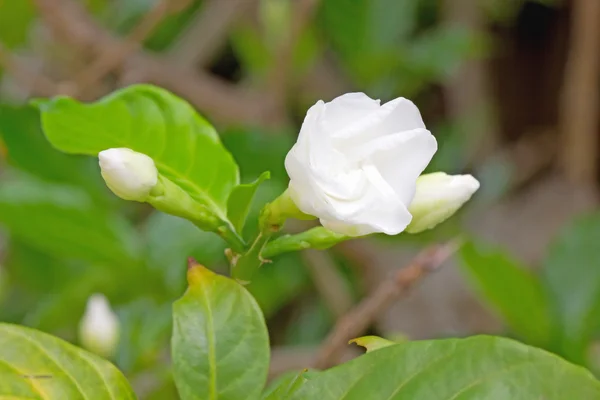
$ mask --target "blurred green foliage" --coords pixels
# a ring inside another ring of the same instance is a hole
[[[597,360],[593,359],[591,349],[600,334],[600,295],[600,253],[597,240],[600,235],[600,213],[580,216],[564,229],[549,248],[540,270],[536,273],[504,252],[490,249],[480,243],[471,243],[463,247],[461,253],[464,270],[483,297],[503,319],[511,333],[527,343],[542,347],[561,355],[571,361],[592,368],[597,367]]]
[[[102,181],[94,158],[63,154],[53,149],[43,136],[37,111],[25,105],[16,106],[11,94],[0,87],[0,254],[0,320],[28,325],[76,342],[76,327],[91,293],[103,292],[117,310],[124,329],[115,362],[133,381],[149,372],[156,383],[145,398],[169,399],[174,391],[166,357],[171,326],[171,304],[184,291],[186,257],[192,256],[215,271],[225,271],[224,244],[217,236],[199,230],[187,221],[157,212],[147,206],[124,202],[112,195]],[[341,77],[351,88],[385,100],[402,95],[427,102],[427,96],[466,60],[487,54],[490,44],[485,33],[447,25],[440,0],[323,0],[292,51],[291,84],[299,86],[313,67],[323,60],[332,61]],[[585,216],[563,232],[549,251],[540,273],[532,272],[502,251],[488,251],[479,242],[463,248],[464,269],[487,302],[504,318],[510,333],[531,344],[542,346],[578,363],[589,365],[587,351],[600,329],[600,251],[595,243],[600,234],[600,216]],[[249,288],[271,324],[276,345],[319,344],[335,319],[317,295],[303,260],[296,252],[279,257],[276,264],[265,264]],[[231,28],[222,58],[233,57],[234,65],[223,78],[251,85],[264,83],[272,72],[276,53],[294,16],[290,13],[292,0],[262,0],[257,20],[244,19]],[[251,220],[258,218],[258,206],[272,199],[288,186],[283,159],[294,142],[297,125],[271,130],[249,126],[227,126],[221,130],[222,140],[239,165],[243,184],[252,181],[264,171],[271,171],[271,179],[259,186],[256,199],[249,211]],[[12,49],[30,51],[38,46],[40,22],[31,0],[0,0],[0,42]],[[151,0],[89,0],[84,3],[103,24],[116,33],[125,34],[156,2]],[[435,170],[459,171],[465,167],[468,145],[460,131],[461,121],[440,119],[432,123],[441,147],[431,167]],[[144,45],[159,54],[173,45],[202,9],[203,1],[192,1],[192,6],[166,19]],[[485,9],[491,21],[512,21],[523,1],[485,0]],[[460,218],[455,218],[434,231],[411,238],[389,239],[396,246],[403,240],[424,243],[462,233]],[[350,268],[340,268],[354,292],[361,293],[360,274]],[[288,105],[290,115],[304,114],[307,99],[293,97]],[[500,191],[503,170],[491,168],[488,188]],[[247,224],[243,234],[251,236],[257,224]],[[60,54],[51,46],[43,52]]]

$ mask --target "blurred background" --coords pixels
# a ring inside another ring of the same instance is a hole
[[[320,345],[341,315],[382,288],[380,284],[408,263],[420,249],[461,236],[466,243],[437,273],[427,277],[404,298],[383,309],[364,333],[411,340],[490,333],[504,335],[544,348],[600,373],[600,347],[595,343],[600,331],[600,214],[597,210],[600,92],[600,0],[13,0],[0,0],[0,319],[47,331],[77,344],[77,327],[91,293],[105,293],[121,322],[121,340],[113,361],[127,374],[142,399],[176,399],[168,362],[171,304],[185,289],[185,259],[190,255],[217,271],[227,271],[223,244],[217,236],[201,232],[187,222],[117,198],[103,185],[96,159],[66,155],[52,149],[41,132],[37,112],[27,104],[31,98],[66,94],[89,102],[123,86],[143,82],[160,85],[187,99],[218,128],[223,141],[240,165],[244,182],[270,169],[273,178],[261,188],[257,207],[285,190],[288,180],[283,164],[308,107],[319,99],[328,101],[345,92],[362,91],[385,102],[401,95],[417,103],[440,148],[428,170],[475,174],[483,186],[461,213],[433,231],[414,236],[378,237],[347,242],[325,252],[306,251],[282,256],[264,266],[250,287],[268,319],[273,350],[271,376],[310,365]],[[344,359],[359,353],[350,347]],[[291,231],[307,227],[289,223]]]

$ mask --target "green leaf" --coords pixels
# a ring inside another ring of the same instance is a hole
[[[505,338],[481,336],[464,339],[452,339],[410,342],[387,347],[384,351],[375,351],[342,365],[313,376],[293,395],[282,399],[305,400],[375,399],[414,400],[523,400],[542,399],[547,400],[592,399],[600,398],[600,383],[585,369],[571,364],[552,354]]]
[[[223,221],[227,221],[226,214],[227,201],[233,188],[239,184],[238,167],[230,154],[222,145],[213,127],[193,109],[190,104],[165,90],[149,85],[134,85],[115,92],[92,104],[83,104],[66,97],[58,97],[51,100],[37,102],[41,112],[43,129],[49,141],[58,149],[68,153],[96,156],[100,151],[112,148],[125,147],[147,155],[153,159],[161,175],[180,187],[196,201],[206,207]]]
[[[529,343],[544,347],[550,343],[551,326],[548,300],[540,279],[505,253],[498,251],[485,250],[471,243],[466,243],[460,250],[463,270],[484,299],[503,317],[506,323],[511,330]]]
[[[260,184],[265,180],[270,179],[270,173],[267,171],[261,174],[255,181],[247,184],[240,184],[233,189],[228,200],[227,211],[227,215],[237,232],[241,234],[254,196]]]
[[[367,353],[396,344],[398,343],[387,339],[376,336],[364,336],[357,338],[353,339],[348,343],[354,343],[360,346],[365,348]]]
[[[543,275],[555,313],[553,319],[557,331],[556,344],[558,352],[574,362],[585,363],[587,348],[593,335],[600,326],[600,253],[598,249],[598,239],[600,235],[600,212],[578,218],[564,230],[552,245],[544,261]]]
[[[18,174],[14,179],[4,180],[0,186],[0,223],[9,229],[10,234],[26,242],[31,246],[55,256],[126,266],[130,266],[138,261],[140,247],[133,229],[126,220],[94,205],[87,193],[75,187],[52,184],[36,180],[24,174]]]
[[[269,343],[266,325],[256,301],[240,284],[228,278],[217,275],[196,263],[188,271],[189,287],[184,296],[175,303],[173,309],[174,327],[172,341],[172,355],[174,367],[174,378],[182,400],[210,399],[229,400],[246,399],[250,400],[259,398],[267,377],[269,358]]]
[[[9,324],[0,324],[0,399],[96,399],[100,400],[135,399],[135,394],[120,371],[108,362],[95,355],[82,350],[55,337],[32,329]]]

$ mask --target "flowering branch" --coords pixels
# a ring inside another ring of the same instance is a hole
[[[349,340],[359,336],[371,325],[377,316],[383,311],[396,299],[405,294],[427,275],[438,270],[444,263],[460,246],[460,240],[455,239],[444,244],[431,246],[420,253],[404,268],[400,269],[392,278],[386,280],[374,291],[372,295],[366,298],[338,320],[321,347],[313,364],[313,368],[324,369],[330,367],[338,363]]]

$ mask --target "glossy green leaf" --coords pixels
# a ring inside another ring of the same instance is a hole
[[[96,156],[100,151],[110,148],[126,147],[149,156],[153,159],[161,175],[180,187],[196,201],[225,221],[227,201],[231,191],[239,182],[238,167],[230,154],[222,145],[213,127],[193,109],[190,104],[165,90],[149,85],[135,85],[115,92],[92,104],[83,104],[65,96],[37,103],[41,111],[43,129],[48,139],[57,149],[70,153]]]
[[[138,260],[140,247],[133,229],[126,220],[94,205],[87,193],[75,187],[42,182],[24,174],[18,174],[12,179],[3,181],[0,187],[0,224],[8,228],[10,234],[26,242],[31,246],[56,256],[124,266],[130,266]]]
[[[357,338],[353,339],[348,343],[354,343],[360,346],[365,348],[367,353],[386,347],[396,344],[398,343],[381,337],[375,336],[364,336]]]
[[[202,266],[195,264],[188,271],[189,287],[184,296],[175,303],[173,310],[174,327],[172,341],[172,355],[174,367],[174,377],[182,400],[231,400],[246,399],[250,400],[259,398],[267,377],[269,358],[269,348],[267,328],[257,303],[247,291],[234,280],[217,275]]]
[[[252,201],[260,184],[265,180],[270,178],[270,173],[267,171],[261,174],[255,181],[247,184],[241,184],[234,188],[229,196],[227,208],[227,215],[230,221],[238,232],[241,234],[247,217],[249,212]]]
[[[108,362],[95,355],[82,350],[55,337],[32,329],[9,324],[0,324],[0,399],[94,399],[100,400],[133,399],[137,398],[128,383],[120,371]]]
[[[526,268],[503,252],[487,250],[477,246],[472,243],[466,243],[460,250],[463,270],[467,275],[477,290],[493,309],[501,315],[508,326],[515,334],[532,344],[540,346],[547,346],[550,340],[551,330],[550,314],[547,296],[539,278]]]
[[[600,236],[600,213],[580,217],[564,230],[550,248],[547,256],[544,261],[543,275],[555,313],[553,319],[557,331],[556,340],[556,351],[575,362],[584,363],[586,358],[587,347],[593,335],[600,326],[600,253],[597,240]]]
[[[585,369],[571,364],[553,354],[504,338],[484,336],[477,336],[472,338],[409,342],[391,346],[370,353],[344,364],[313,376],[294,394],[281,399],[305,400],[378,399],[401,400],[528,400],[537,399],[552,400],[593,399],[600,398],[600,383]]]

